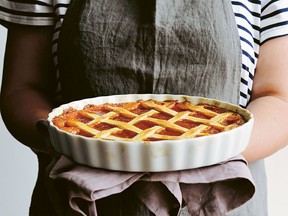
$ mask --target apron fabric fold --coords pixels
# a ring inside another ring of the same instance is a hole
[[[63,23],[59,40],[59,65],[60,77],[62,81],[64,98],[68,101],[93,96],[122,94],[159,93],[194,95],[220,99],[237,104],[239,99],[239,92],[241,65],[241,53],[239,36],[230,1],[219,1],[189,0],[184,1],[150,0],[139,4],[137,0],[85,1],[74,0],[71,4]]]

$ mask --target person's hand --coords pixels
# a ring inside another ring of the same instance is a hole
[[[49,121],[44,119],[40,119],[36,124],[36,127],[38,132],[41,136],[42,137],[46,147],[47,153],[53,158],[59,158],[60,156],[60,155],[55,149],[51,142],[49,134],[49,128],[48,130]]]

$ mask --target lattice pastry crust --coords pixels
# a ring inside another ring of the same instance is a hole
[[[108,140],[141,141],[173,140],[198,137],[219,133],[235,128],[245,123],[244,117],[234,112],[218,107],[206,104],[193,104],[189,101],[179,102],[175,100],[160,101],[149,99],[151,100],[139,100],[135,102],[115,103],[107,103],[99,105],[88,104],[81,110],[77,110],[73,108],[69,108],[62,114],[53,118],[53,122],[55,126],[70,133],[95,138]]]

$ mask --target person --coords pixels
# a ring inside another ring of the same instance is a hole
[[[31,202],[30,215],[56,215],[47,195],[44,181],[45,169],[51,161],[52,147],[45,143],[36,127],[40,119],[46,119],[49,112],[58,104],[85,97],[124,93],[179,93],[209,97],[226,100],[240,105],[253,113],[255,122],[250,142],[246,150],[242,153],[248,162],[257,186],[256,195],[251,201],[228,215],[266,216],[267,212],[264,158],[274,153],[287,145],[288,137],[286,130],[288,119],[286,114],[288,107],[287,71],[288,65],[288,2],[281,0],[246,1],[242,0],[224,1],[170,1],[151,0],[140,3],[136,1],[102,1],[54,0],[26,1],[2,0],[0,4],[0,23],[8,29],[1,94],[1,112],[5,123],[12,135],[22,143],[28,146],[37,154],[39,162],[39,174]]]

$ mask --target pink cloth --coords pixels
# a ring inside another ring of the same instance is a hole
[[[145,204],[148,209],[156,215],[166,216],[170,214],[173,209],[177,208],[175,215],[180,211],[181,207],[186,206],[191,215],[219,215],[238,207],[243,204],[251,198],[255,192],[255,188],[251,174],[245,161],[242,156],[238,156],[219,164],[200,168],[180,171],[151,173],[138,173],[111,171],[92,168],[76,164],[63,155],[54,165],[49,173],[48,182],[48,187],[57,210],[61,216],[68,215],[97,216],[97,200],[107,197],[114,194],[122,193],[129,188],[133,188],[133,193]]]

